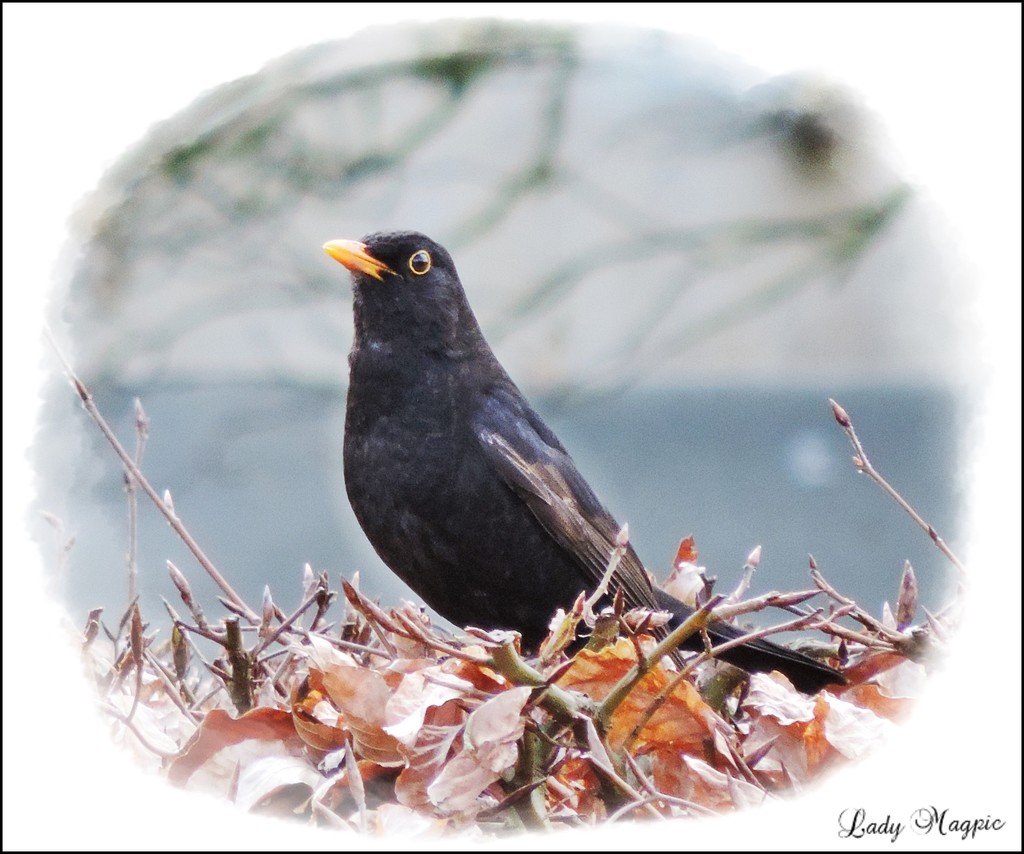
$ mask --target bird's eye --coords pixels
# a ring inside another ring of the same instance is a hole
[[[411,256],[408,263],[411,271],[417,275],[424,275],[431,269],[431,258],[428,252],[424,250],[419,250]]]

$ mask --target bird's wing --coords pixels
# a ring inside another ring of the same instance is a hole
[[[487,460],[562,548],[574,555],[591,589],[603,578],[616,543],[619,526],[595,496],[556,437],[516,391],[491,393],[472,424]],[[723,653],[723,658],[751,671],[781,670],[802,690],[813,694],[827,684],[846,682],[841,673],[798,652],[760,638]],[[683,621],[693,610],[663,591],[655,590],[636,553],[628,546],[619,563],[610,589],[621,588],[628,606],[667,609]],[[743,636],[743,629],[716,621],[706,628],[715,644]],[[698,650],[702,646],[696,636],[684,644]]]
[[[600,503],[559,441],[535,412],[527,406],[517,391],[493,391],[478,412],[474,425],[484,455],[495,470],[521,499],[557,543],[576,558],[591,590],[597,586],[605,574],[615,548],[620,526]],[[633,549],[628,545],[620,560],[610,590],[621,587],[626,603],[631,607],[656,608],[651,581]]]

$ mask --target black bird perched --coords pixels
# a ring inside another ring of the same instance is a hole
[[[416,231],[367,235],[362,241],[338,240],[325,243],[324,250],[353,273],[355,335],[351,353],[344,442],[344,470],[347,493],[359,523],[382,560],[437,612],[457,625],[519,630],[527,647],[538,645],[557,607],[569,608],[582,590],[593,592],[605,573],[620,527],[584,480],[567,451],[509,378],[482,335],[448,251]],[[724,659],[750,671],[781,670],[800,689],[811,693],[830,683],[843,683],[841,674],[805,655],[765,640],[756,640],[722,654]],[[620,588],[627,606],[669,610],[681,621],[693,610],[652,585],[633,547],[626,548],[611,585]],[[721,642],[741,635],[737,628],[718,621],[707,628],[712,641]],[[699,637],[690,640],[700,650]]]

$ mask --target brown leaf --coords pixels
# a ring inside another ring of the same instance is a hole
[[[777,779],[783,768],[795,779],[803,781],[831,765],[840,757],[857,758],[882,743],[891,731],[892,724],[870,711],[826,692],[807,698],[790,689],[787,682],[777,675],[752,674],[744,709],[750,714],[752,726],[747,739],[748,753],[756,752],[765,757],[757,765],[757,773],[765,773]],[[771,739],[775,739],[766,753],[759,747]]]
[[[901,664],[907,660],[903,655],[893,652],[873,652],[859,659],[844,669],[844,673],[850,685],[856,685],[878,677],[882,673]]]
[[[404,763],[397,739],[385,731],[385,710],[394,690],[394,685],[389,683],[389,677],[396,685],[401,679],[401,674],[385,675],[362,667],[339,664],[322,673],[322,682],[327,696],[341,713],[344,726],[352,733],[354,746],[360,756],[383,765],[399,765]]]
[[[823,716],[825,737],[831,746],[848,759],[859,758],[884,743],[894,733],[894,725],[867,709],[861,708],[843,699],[822,692],[817,699],[828,708]]]
[[[508,745],[514,745],[523,732],[524,726],[522,711],[533,689],[525,686],[510,689],[492,697],[471,713],[466,723],[464,738],[468,747],[472,748],[480,757],[491,757],[497,751],[508,754]],[[510,763],[504,758],[498,758],[494,770],[502,770]]]
[[[240,763],[234,800],[237,806],[248,811],[257,806],[264,805],[282,790],[299,786],[311,793],[323,779],[304,757],[287,755],[257,757],[250,762]]]
[[[781,674],[756,674],[751,674],[747,695],[741,707],[750,715],[750,730],[744,743],[744,751],[748,756],[756,754],[761,757],[757,764],[756,773],[762,778],[766,777],[777,785],[789,785],[792,780],[805,781],[808,777],[808,743],[805,737],[808,729],[815,720],[815,700],[798,693]],[[821,754],[821,737],[819,725],[819,730],[811,732],[811,748]]]
[[[606,808],[600,796],[601,790],[601,781],[595,771],[591,762],[574,750],[568,752],[548,779],[546,801],[549,809],[556,814],[563,810],[573,817],[586,817],[600,820],[606,818]]]
[[[893,721],[902,719],[913,705],[913,701],[907,699],[887,697],[881,690],[879,686],[871,683],[854,686],[843,692],[843,699],[855,704],[860,707],[871,710],[875,714]]]
[[[825,695],[819,694],[814,698],[814,718],[803,727],[803,734],[806,757],[806,766],[809,772],[815,771],[831,755],[832,746],[826,735],[826,719],[829,710],[826,703]]]
[[[478,803],[478,799],[485,789],[498,779],[499,774],[480,764],[472,754],[466,750],[453,757],[445,764],[440,773],[427,787],[427,793],[430,801],[440,809],[452,813],[466,812],[477,806],[486,806]]]
[[[284,710],[263,708],[251,710],[236,720],[223,710],[215,709],[208,713],[198,730],[179,756],[171,762],[167,777],[175,784],[184,785],[195,771],[221,750],[246,740],[279,742],[293,752],[300,752],[302,743],[295,731],[291,715]]]
[[[309,676],[301,686],[293,692],[291,708],[295,730],[305,743],[315,750],[326,753],[340,749],[348,742],[345,727],[338,725],[339,713],[326,697],[322,682],[322,675],[319,671],[311,669]]]
[[[717,729],[724,732],[727,728],[721,718],[704,702],[696,688],[689,681],[681,680],[638,733],[636,746],[670,746],[702,753],[704,740]],[[557,684],[561,687],[581,692],[598,701],[603,700],[611,690],[636,664],[636,653],[633,645],[628,639],[620,638],[614,643],[598,651],[584,650],[577,654],[572,667],[561,676]],[[621,748],[673,677],[662,665],[658,663],[633,689],[613,714],[607,736],[609,746],[614,750]]]
[[[398,687],[388,700],[384,711],[385,731],[407,747],[415,742],[429,708],[440,706],[451,700],[461,698],[474,689],[472,684],[444,672],[441,665],[437,665],[404,675]]]
[[[518,758],[518,741],[524,730],[522,711],[532,692],[530,687],[518,687],[510,689],[490,698],[469,715],[464,730],[462,751],[444,765],[439,775],[427,787],[427,794],[433,804],[447,811],[463,812],[476,805],[480,794],[498,778],[502,772],[514,765]]]
[[[879,673],[871,682],[855,685],[841,693],[842,698],[887,719],[895,721],[901,719],[912,707],[915,700],[919,698],[927,680],[927,674],[923,665],[909,660],[903,660],[898,664]]]
[[[399,773],[395,786],[396,797],[399,803],[411,807],[433,807],[427,792],[427,787],[434,779],[447,759],[456,741],[461,735],[467,714],[455,700],[444,705],[428,709],[414,745],[405,749],[408,765]]]
[[[694,563],[698,560],[699,554],[695,544],[695,539],[692,534],[681,540],[675,558],[673,562],[673,566],[677,566],[681,563]]]
[[[752,784],[715,769],[703,760],[696,757],[664,749],[658,749],[652,754],[651,759],[654,784],[658,791],[688,800],[712,810],[726,811],[762,803],[765,797],[765,792]]]
[[[784,726],[796,723],[807,723],[814,719],[814,700],[796,691],[788,681],[782,676],[756,673],[751,675],[748,691],[743,704],[745,708],[760,715],[771,716]]]

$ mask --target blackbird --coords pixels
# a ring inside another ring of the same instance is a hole
[[[452,258],[442,246],[418,232],[380,232],[357,241],[337,240],[324,244],[324,251],[351,271],[354,284],[354,334],[344,433],[344,474],[347,493],[358,522],[382,560],[432,608],[456,625],[518,630],[529,649],[540,643],[557,608],[569,608],[581,591],[593,592],[605,573],[620,527],[586,482],[562,444],[527,401],[493,354],[469,305]],[[722,653],[722,658],[750,671],[782,671],[798,689],[812,693],[827,684],[845,681],[840,673],[798,652],[762,639]],[[621,589],[627,607],[669,610],[678,623],[694,610],[655,587],[631,545],[621,557],[610,589]],[[719,620],[706,629],[713,642],[729,641],[743,633]],[[700,637],[691,636],[688,647],[703,649]]]

